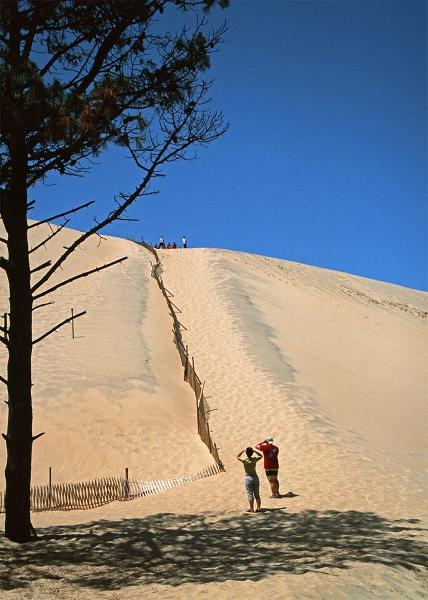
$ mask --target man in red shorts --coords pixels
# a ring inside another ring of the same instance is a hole
[[[278,476],[279,464],[278,460],[279,448],[273,444],[273,440],[272,436],[268,436],[265,441],[256,445],[256,448],[262,452],[264,456],[264,466],[267,478],[271,487],[272,497],[280,498]]]

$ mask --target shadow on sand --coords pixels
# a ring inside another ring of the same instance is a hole
[[[391,521],[373,513],[325,511],[307,511],[291,514],[278,508],[252,515],[188,515],[160,514],[144,518],[115,521],[104,520],[82,525],[58,526],[39,530],[41,540],[21,547],[3,539],[0,543],[1,561],[0,589],[6,590],[26,586],[38,579],[60,578],[70,583],[99,590],[117,590],[130,585],[161,584],[176,586],[189,582],[198,583],[231,580],[260,580],[272,574],[283,573],[299,574],[333,568],[346,569],[357,563],[374,563],[414,570],[427,565],[428,545],[419,539],[423,531],[417,519]]]

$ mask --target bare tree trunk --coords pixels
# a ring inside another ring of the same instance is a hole
[[[8,236],[8,246],[9,258],[7,266],[10,294],[10,326],[8,334],[8,348],[9,352],[8,369],[8,426],[6,438],[7,452],[5,506],[6,510],[5,533],[8,538],[17,542],[25,542],[32,538],[32,529],[30,517],[30,497],[32,438],[31,364],[32,346],[32,304],[31,281],[28,249],[26,171],[27,160],[25,143],[22,138],[16,142],[12,158],[12,176],[9,188],[2,203],[2,216]]]

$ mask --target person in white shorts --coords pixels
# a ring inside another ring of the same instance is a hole
[[[259,512],[261,508],[261,502],[259,490],[260,484],[258,476],[256,472],[256,464],[263,456],[262,454],[254,450],[250,446],[245,449],[247,450],[243,450],[237,455],[237,459],[243,464],[245,472],[244,483],[249,503],[249,508],[247,512]],[[242,459],[241,457],[245,451],[246,458]],[[254,511],[254,500],[256,500],[256,510]]]

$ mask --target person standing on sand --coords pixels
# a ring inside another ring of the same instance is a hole
[[[268,436],[266,440],[256,445],[257,449],[262,451],[264,456],[264,466],[266,475],[269,482],[272,494],[271,497],[280,498],[278,476],[279,464],[278,460],[279,448],[273,444],[273,440],[272,436]]]
[[[182,244],[183,248],[187,248],[187,240],[185,236],[183,236],[182,239]]]
[[[245,472],[244,483],[249,503],[249,508],[247,512],[259,512],[261,508],[261,501],[259,491],[259,478],[256,472],[256,465],[263,455],[249,447],[247,447],[245,451],[243,450],[237,455],[237,459],[243,464]],[[246,454],[246,458],[242,460],[241,455],[245,452]],[[254,511],[254,498],[256,502],[257,509]],[[253,456],[254,452],[257,456]]]

